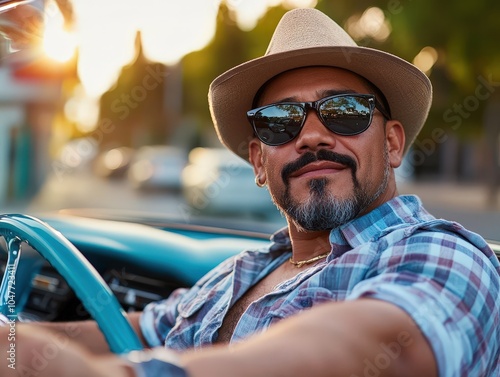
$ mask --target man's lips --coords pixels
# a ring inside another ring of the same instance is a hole
[[[342,164],[330,161],[317,161],[310,163],[303,167],[290,174],[290,178],[302,177],[306,177],[310,176],[331,174],[336,173],[347,168],[347,166]]]

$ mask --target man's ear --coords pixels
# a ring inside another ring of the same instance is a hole
[[[406,137],[403,125],[399,121],[395,120],[390,120],[386,122],[386,140],[390,164],[392,168],[396,168],[400,166],[402,162]]]
[[[261,181],[265,183],[265,173],[263,167],[261,143],[257,138],[255,138],[249,141],[249,160],[253,167],[254,173],[256,177],[261,177]]]

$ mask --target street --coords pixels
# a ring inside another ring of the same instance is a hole
[[[86,171],[64,176],[61,180],[54,176],[48,179],[38,194],[31,203],[20,205],[9,205],[0,211],[4,213],[21,212],[35,215],[64,208],[95,208],[118,209],[148,213],[156,215],[181,216],[186,220],[186,211],[188,207],[180,193],[163,191],[153,192],[143,192],[135,190],[124,180],[118,180],[99,178]],[[483,186],[475,184],[459,185],[454,183],[430,182],[423,183],[417,182],[399,183],[399,190],[401,194],[414,193],[421,198],[425,206],[434,216],[456,221],[473,231],[477,232],[487,239],[500,239],[500,208],[489,208],[486,203],[486,190]]]

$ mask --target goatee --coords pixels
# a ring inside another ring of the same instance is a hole
[[[287,217],[293,221],[299,230],[316,231],[322,231],[336,228],[354,219],[384,192],[388,183],[389,173],[388,150],[384,147],[384,162],[385,166],[382,181],[374,193],[369,184],[362,186],[356,176],[357,164],[351,157],[326,150],[319,150],[316,154],[309,152],[303,155],[297,160],[285,166],[282,172],[282,177],[286,189],[280,194],[272,196],[278,207]],[[353,183],[353,194],[343,200],[328,188],[329,178],[313,179],[309,181],[310,194],[306,201],[300,203],[293,199],[289,182],[289,178],[292,173],[312,162],[324,160],[342,164],[350,169]]]

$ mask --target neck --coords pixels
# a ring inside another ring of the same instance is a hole
[[[331,248],[329,241],[329,237],[330,231],[299,231],[293,224],[289,223],[289,229],[293,255],[292,258],[295,261],[300,261],[307,260],[320,255],[330,252]]]
[[[330,230],[320,231],[313,231],[299,230],[292,220],[287,219],[289,232],[292,246],[292,261],[304,261],[329,252],[331,251],[331,247],[329,239]],[[386,189],[372,204],[357,216],[361,216],[371,211],[375,208],[399,195],[393,176],[392,176]]]

